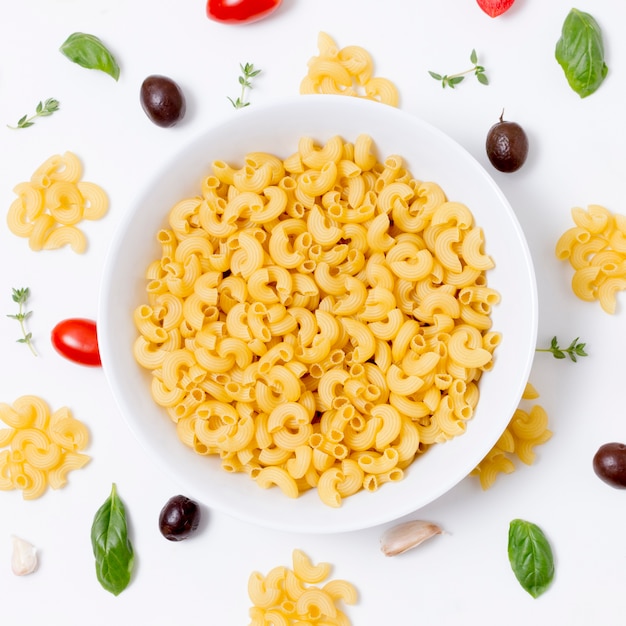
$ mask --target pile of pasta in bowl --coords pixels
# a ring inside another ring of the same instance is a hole
[[[217,454],[224,470],[248,473],[262,488],[277,484],[290,498],[315,487],[324,503],[334,506],[360,489],[375,490],[384,482],[402,480],[404,469],[431,445],[463,433],[478,401],[478,379],[490,365],[501,335],[491,330],[490,307],[499,301],[499,293],[488,287],[485,273],[494,263],[483,251],[483,234],[466,205],[448,201],[437,183],[415,180],[397,154],[378,162],[370,135],[359,135],[352,144],[337,135],[319,147],[310,136],[301,138],[296,152],[284,160],[264,152],[247,154],[240,169],[218,160],[203,182],[201,195],[181,200],[169,213],[169,227],[157,233],[163,254],[148,267],[147,302],[134,310],[139,336],[133,347],[137,362],[152,371],[152,395],[176,423],[178,437],[200,455]]]

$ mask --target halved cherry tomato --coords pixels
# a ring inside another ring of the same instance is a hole
[[[263,18],[272,12],[281,4],[282,0],[208,0],[206,8],[207,16],[213,20],[226,23],[247,23],[259,20]]]
[[[61,355],[70,360],[83,365],[92,366],[100,366],[101,362],[98,345],[97,337],[96,322],[88,319],[78,318],[71,318],[60,322],[52,329],[51,340],[54,347]]]

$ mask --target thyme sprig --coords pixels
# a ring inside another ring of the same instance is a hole
[[[26,311],[26,305],[30,292],[29,288],[22,288],[18,289],[12,288],[12,300],[18,304],[18,314],[8,314],[7,317],[18,321],[23,335],[17,342],[26,344],[34,356],[38,356],[32,343],[32,333],[27,331],[25,324],[25,321],[31,316],[32,311]]]
[[[260,69],[254,69],[254,65],[251,63],[245,63],[245,65],[240,63],[241,74],[238,79],[241,89],[240,96],[235,100],[229,97],[227,98],[235,108],[239,109],[250,105],[250,102],[245,100],[245,93],[246,89],[252,89],[252,79],[260,74],[262,70]]]
[[[43,102],[41,100],[36,107],[35,114],[30,117],[26,114],[20,118],[15,126],[7,125],[10,129],[18,129],[27,128],[35,124],[34,120],[40,117],[46,117],[51,115],[60,109],[60,105],[59,101],[53,98],[49,98]]]
[[[433,71],[429,71],[430,76],[434,79],[441,82],[443,88],[448,87],[453,88],[464,80],[467,75],[473,73],[476,77],[479,83],[484,85],[488,85],[488,79],[483,66],[478,64],[478,57],[475,49],[472,49],[470,56],[470,61],[474,66],[462,72],[448,75],[442,75]]]
[[[557,336],[554,336],[551,341],[550,348],[537,348],[536,352],[549,352],[553,354],[554,358],[559,359],[564,359],[568,356],[572,362],[576,362],[578,357],[589,356],[585,351],[586,343],[579,342],[579,337],[574,339],[567,348],[561,348],[558,344]]]

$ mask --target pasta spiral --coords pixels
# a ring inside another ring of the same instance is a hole
[[[103,189],[94,183],[82,181],[82,165],[76,155],[66,151],[63,155],[54,155],[46,160],[33,174],[30,181],[20,183],[14,187],[14,191],[18,197],[11,204],[7,214],[7,223],[9,228],[15,235],[28,239],[30,249],[36,251],[60,248],[68,244],[75,253],[84,253],[87,247],[87,241],[83,231],[76,225],[83,220],[99,220],[108,212],[108,198]]]
[[[8,428],[0,428],[0,490],[20,489],[25,500],[35,499],[44,494],[48,487],[55,489],[63,487],[67,482],[67,475],[70,471],[82,468],[91,458],[82,452],[90,442],[87,428],[84,424],[73,417],[66,406],[53,412],[42,398],[32,395],[18,397],[12,405],[0,402],[0,423],[4,423]]]
[[[535,460],[534,447],[546,443],[552,436],[552,431],[548,429],[548,416],[544,408],[540,405],[532,405],[528,411],[523,409],[521,404],[514,414],[502,435],[486,456],[472,472],[471,475],[478,476],[481,486],[485,491],[493,485],[499,474],[504,473],[508,474],[515,471],[515,457],[527,465],[532,465]],[[521,401],[528,401],[536,399],[539,395],[531,383],[527,383]]]
[[[396,86],[387,78],[373,76],[374,63],[369,53],[363,48],[359,46],[348,46],[338,49],[334,41],[328,34],[321,32],[318,37],[318,46],[319,54],[309,60],[307,74],[300,84],[300,94],[334,94],[358,97],[383,103],[394,107],[398,106],[399,96]]]
[[[248,626],[262,626],[269,623],[280,625],[300,623],[322,623],[331,626],[349,626],[351,622],[343,609],[344,604],[352,605],[357,602],[358,594],[354,584],[342,579],[326,580],[331,572],[331,564],[324,562],[314,564],[303,551],[297,549],[292,551],[292,567],[278,566],[271,569],[265,576],[259,572],[253,572],[248,578],[248,593],[253,605],[249,610],[250,621]]]
[[[614,314],[616,310],[618,293],[626,289],[626,216],[613,213],[602,205],[590,205],[586,210],[579,207],[572,208],[571,213],[575,225],[565,231],[558,240],[555,249],[556,257],[560,260],[569,262],[574,272],[571,282],[573,293],[582,300],[591,302],[598,301],[605,313]]]

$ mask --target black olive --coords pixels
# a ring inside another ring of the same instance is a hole
[[[488,132],[486,142],[486,149],[489,160],[496,169],[502,172],[508,173],[516,171],[525,163],[528,153],[529,145],[527,135],[521,126],[517,123],[503,120],[503,113],[499,122],[493,125]]]
[[[597,476],[602,480],[613,487],[617,488],[626,489],[626,444],[614,442],[602,445],[595,454],[593,460],[593,467]]]
[[[140,99],[143,110],[152,122],[162,127],[170,127],[176,124],[184,117],[186,110],[186,103],[184,95],[179,86],[170,78],[159,75],[150,75],[143,81],[140,92]]]
[[[169,499],[160,512],[159,521],[159,528],[162,535],[167,539],[173,541],[179,541],[188,538],[190,534],[197,530],[200,520],[200,507],[196,502],[182,495],[178,495]]]

